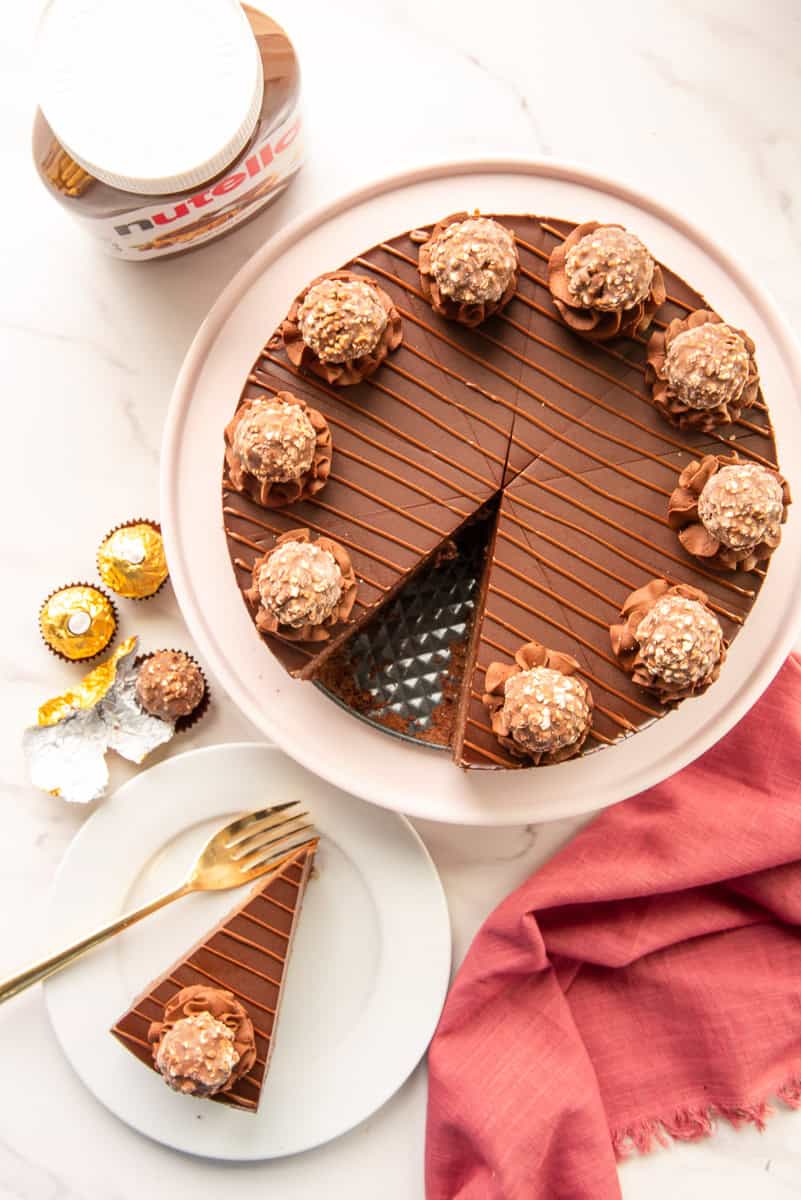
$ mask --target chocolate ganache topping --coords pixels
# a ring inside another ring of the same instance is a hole
[[[178,991],[165,1005],[163,1021],[151,1023],[148,1034],[156,1067],[171,1089],[204,1098],[229,1090],[238,1079],[248,1074],[256,1059],[256,1046],[253,1025],[244,1007],[230,992],[218,988],[195,985]]]
[[[578,753],[588,736],[592,722],[593,699],[588,685],[577,675],[578,663],[570,656],[549,650],[538,642],[524,644],[516,653],[514,665],[493,662],[487,668],[483,701],[491,715],[492,727],[500,743],[518,757],[529,757],[536,765],[560,762]]]
[[[708,455],[689,464],[681,473],[668,505],[668,518],[687,552],[722,570],[751,570],[771,555],[781,540],[781,525],[786,519],[791,498],[789,486],[779,471],[743,459],[735,455]]]

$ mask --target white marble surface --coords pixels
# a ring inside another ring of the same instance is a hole
[[[28,56],[36,2],[6,0],[0,42],[0,123],[4,174],[0,203],[0,310],[5,426],[3,488],[0,778],[4,792],[0,839],[0,974],[13,969],[47,941],[41,897],[63,852],[86,813],[34,792],[25,781],[18,734],[41,700],[75,675],[40,647],[34,617],[41,596],[64,579],[92,575],[95,542],[109,524],[130,515],[158,513],[157,465],[162,419],[175,374],[196,327],[221,288],[253,251],[288,217],[374,176],[425,160],[500,152],[578,160],[653,193],[706,228],[772,291],[791,321],[801,322],[801,239],[799,142],[801,9],[795,0],[690,0],[644,5],[637,0],[567,0],[556,8],[539,0],[428,0],[272,2],[268,5],[295,37],[304,65],[310,161],[301,178],[272,210],[216,246],[176,262],[133,267],[101,258],[38,185],[29,161],[29,126],[34,103]],[[0,1200],[129,1200],[141,1196],[239,1197],[260,1192],[286,1200],[314,1195],[411,1200],[421,1196],[425,1077],[422,1069],[378,1115],[346,1137],[309,1155],[262,1166],[222,1167],[181,1157],[140,1138],[107,1114],[80,1085],[55,1046],[38,989],[0,1009]],[[723,1128],[710,1143],[677,1147],[625,1165],[622,1174],[625,1199],[788,1197],[801,1191],[801,1115],[779,1113],[765,1134]],[[478,832],[419,823],[445,881],[453,919],[457,961],[491,907],[571,834],[574,825]],[[124,610],[125,629],[140,632],[148,644],[190,645],[168,587],[154,603]],[[213,713],[182,747],[257,735],[219,695]]]

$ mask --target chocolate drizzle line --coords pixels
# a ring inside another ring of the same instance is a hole
[[[412,465],[432,479],[452,487],[465,497],[478,503],[478,498],[465,489],[459,488],[444,477],[430,469],[417,464],[412,464],[411,460],[371,439],[361,432],[343,422],[330,417],[328,422],[357,437],[362,441],[396,458],[407,466]],[[425,496],[430,495],[408,481],[404,480],[378,465],[338,446],[336,452],[362,464],[377,472],[397,481]],[[249,377],[250,382],[257,382],[259,386],[274,394],[281,389],[266,382],[266,378],[254,376]],[[359,491],[350,480],[343,480],[339,481]],[[328,478],[337,478],[333,473]],[[450,511],[459,512],[455,507]]]
[[[703,584],[731,639],[752,605],[763,576],[759,571],[724,578],[690,561],[667,524],[666,503],[678,470],[719,442],[754,461],[775,465],[752,446],[762,438],[772,454],[772,431],[765,404],[755,405],[740,437],[678,433],[655,415],[644,380],[645,338],[586,346],[566,329],[553,306],[543,277],[523,263],[518,288],[507,309],[471,331],[436,318],[418,287],[415,241],[402,234],[346,264],[385,285],[404,321],[404,343],[373,377],[344,396],[288,364],[274,338],[264,349],[248,378],[242,397],[285,389],[290,382],[324,413],[334,435],[334,461],[328,488],[313,502],[290,506],[285,521],[321,530],[349,545],[359,580],[370,585],[355,625],[360,626],[449,535],[492,499],[500,508],[498,530],[482,593],[487,596],[467,666],[455,750],[464,765],[513,766],[480,718],[482,645],[511,659],[520,642],[540,639],[544,625],[558,632],[560,649],[579,658],[581,672],[608,700],[592,733],[597,748],[660,716],[663,710],[628,681],[608,652],[608,624],[625,593],[649,576]],[[253,512],[230,497],[224,509],[234,566],[245,573],[251,564],[233,551],[238,543],[261,553],[269,542]],[[542,262],[548,261],[554,240],[567,236],[554,222],[525,217],[497,218],[513,229],[519,250]],[[667,269],[668,296],[659,314],[659,326],[707,302]],[[311,677],[322,657],[295,644],[288,668]],[[288,527],[282,519],[266,531],[278,534]],[[630,564],[632,575],[620,576],[621,564]]]
[[[517,497],[515,502],[542,516],[577,532],[584,538],[588,538],[605,547],[639,569],[645,574],[653,575],[655,569],[632,555],[627,551],[592,532],[563,517],[548,512]],[[742,588],[726,579],[707,571],[698,571],[728,589],[750,598],[754,596],[753,590]],[[543,532],[537,530],[510,512],[509,517],[514,523],[555,545],[563,545]],[[586,558],[575,551],[576,556],[610,578],[623,579],[618,572],[613,572]],[[685,562],[676,555],[674,560],[683,566]],[[650,544],[652,549],[659,553],[657,546]],[[621,527],[615,526],[625,532]]]
[[[542,480],[531,480],[540,488],[577,508],[630,538],[667,558],[682,567],[686,567],[687,559],[659,548],[656,544],[628,529],[618,523],[583,504],[573,497],[568,497]],[[579,532],[583,537],[587,537],[625,557],[630,557],[616,545],[601,538],[590,530],[572,523],[566,519],[544,511],[518,495],[515,499],[515,503]],[[727,589],[738,593],[750,599],[755,598],[755,590],[743,588],[718,574],[714,574],[696,565],[695,569],[697,573]],[[654,574],[656,569],[636,562],[647,573]]]
[[[410,284],[377,267],[366,259],[358,259],[359,264],[367,269],[379,274],[386,279],[397,283],[407,291],[420,299],[423,295]],[[623,363],[644,375],[645,371],[645,365],[633,361],[607,343],[598,343],[598,350]],[[560,318],[554,313],[532,301],[523,294],[518,293],[517,297],[521,302],[557,324],[561,323]],[[737,424],[761,436],[773,436],[769,421],[767,429],[749,422],[742,417],[733,423]],[[400,260],[414,266],[414,260],[383,242],[381,248]],[[521,267],[521,274],[528,278],[547,291],[549,291],[547,281],[534,273]],[[645,403],[650,404],[650,400],[646,392],[640,392],[625,385],[616,380],[612,381],[624,387],[633,395]],[[590,370],[602,375],[605,373],[572,356],[564,354],[569,358]],[[728,445],[731,440],[717,433],[707,435]],[[682,449],[686,449],[685,445],[666,436],[664,440]],[[644,346],[647,345],[647,336],[628,339]],[[499,320],[515,325],[506,313],[500,313]],[[490,341],[494,341],[484,329],[478,329],[478,334]],[[555,376],[550,376],[569,389],[573,390],[568,382]],[[517,244],[528,250],[534,249],[518,237]],[[654,320],[651,324],[663,328],[667,328],[667,322]],[[533,361],[528,360],[528,365],[532,366],[534,370],[542,371],[541,367]],[[500,343],[494,342],[515,356],[519,357],[514,351]],[[405,319],[414,319],[409,313],[399,309]],[[758,407],[767,414],[767,407],[763,404],[751,406]],[[540,338],[535,338],[544,344],[556,349],[553,345]],[[690,305],[684,303],[679,306],[688,311],[692,309]],[[624,413],[618,414],[626,420],[631,420]],[[668,298],[668,302],[676,304],[675,299]],[[594,403],[598,403],[597,398],[589,397]],[[437,336],[441,336],[434,330],[428,327],[430,332],[434,332]],[[758,455],[754,454],[755,459],[761,461]],[[542,228],[547,230],[548,227],[542,224]]]
[[[733,423],[761,435],[767,433],[762,427],[751,423],[743,418],[737,418]],[[564,241],[567,235],[561,233],[545,223],[541,223],[541,227],[547,232]],[[694,306],[677,301],[672,297],[668,295],[666,299],[668,303],[676,304],[687,312],[692,311]],[[628,338],[630,340],[646,346],[650,337],[646,334]],[[654,326],[663,330],[667,328],[668,322],[654,318],[651,323]],[[531,278],[542,286],[547,288],[547,282],[532,273]],[[722,438],[720,440],[726,441],[728,439]],[[707,307],[704,303],[703,307]]]
[[[616,612],[618,605],[610,597],[581,578],[540,554],[529,544],[523,543],[502,529],[498,536],[532,555],[546,567],[569,579],[610,607]],[[635,586],[621,574],[616,575],[608,569],[598,565],[575,549],[571,547],[571,553],[575,558],[610,578],[625,584],[634,590]],[[509,512],[508,519],[521,527],[534,533],[536,537],[546,540],[559,549],[560,543],[556,540],[526,524]],[[711,600],[708,607],[737,623],[741,623],[743,618]]]
[[[431,454],[438,459],[450,465],[448,457],[435,449],[426,445],[403,430],[395,428],[366,409],[359,411],[385,430],[398,436],[418,449]],[[450,429],[441,422],[435,422],[428,413],[409,403],[407,406],[431,420],[435,424],[451,433],[459,440],[466,443],[467,439]],[[264,354],[267,360],[287,370],[298,378],[303,379],[302,373],[290,364],[285,364],[271,354]],[[364,387],[382,391],[396,399],[403,400],[399,395],[378,384],[372,379],[368,379],[363,382]],[[490,485],[490,481],[469,468],[463,467],[464,472],[480,484]],[[323,389],[328,394],[334,396],[328,389]],[[351,407],[346,400],[345,405]]]

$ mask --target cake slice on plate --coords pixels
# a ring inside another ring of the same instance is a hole
[[[241,903],[201,941],[147,987],[110,1031],[142,1064],[159,1073],[175,1091],[220,1102],[255,1113],[272,1053],[288,961],[316,848],[306,848],[282,866],[279,872],[258,883]]]

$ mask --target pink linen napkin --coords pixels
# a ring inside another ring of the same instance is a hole
[[[455,981],[431,1048],[426,1170],[428,1200],[612,1200],[621,1196],[615,1159],[669,1137],[692,1140],[710,1133],[712,1116],[763,1126],[772,1096],[793,1107],[801,1107],[801,659],[793,656],[752,711],[706,755],[662,785],[608,809],[496,909],[479,932]]]

